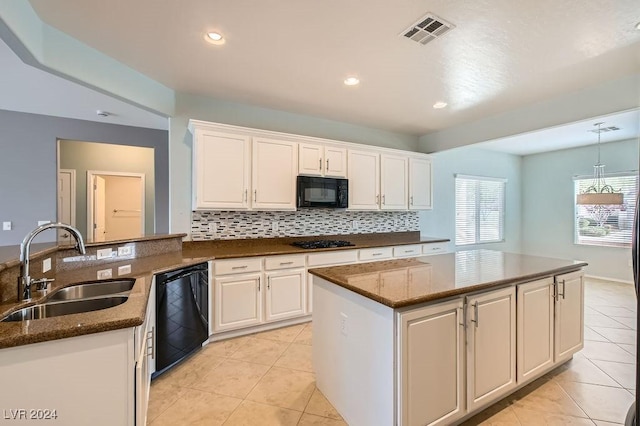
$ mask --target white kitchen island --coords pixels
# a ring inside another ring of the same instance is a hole
[[[318,387],[350,426],[429,425],[448,425],[460,422],[570,359],[583,345],[583,262],[537,257],[486,250],[473,250],[434,256],[313,269],[309,271],[313,276],[313,361]]]

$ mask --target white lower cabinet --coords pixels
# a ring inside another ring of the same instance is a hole
[[[305,269],[293,269],[289,270],[274,271],[265,273],[266,282],[265,305],[265,321],[267,322],[300,316],[304,315],[306,310],[306,273]]]
[[[579,271],[561,275],[555,276],[555,321],[554,362],[559,362],[570,359],[573,354],[583,348],[584,338],[584,305],[583,301],[584,297],[583,271]]]
[[[487,292],[472,296],[468,296],[466,305],[467,319],[467,409],[471,411],[495,401],[507,393],[516,386],[516,295],[514,286],[503,289]]]
[[[135,341],[136,352],[137,356],[135,370],[135,409],[136,425],[147,425],[147,414],[151,381],[151,376],[155,371],[156,338],[155,333],[156,318],[155,313],[155,277],[154,277],[147,306],[144,323],[140,326],[136,328]]]
[[[464,406],[464,349],[463,300],[459,299],[453,301],[435,305],[403,313],[400,318],[400,354],[402,354],[399,382],[399,399],[401,406],[401,424],[413,426],[433,425],[446,425],[451,424],[465,413]]]
[[[517,285],[517,358],[518,384],[537,378],[554,364],[553,350],[554,344],[554,301],[553,297],[554,281],[552,277],[523,284]]]
[[[261,283],[262,277],[261,273],[232,275],[214,278],[214,293],[213,302],[215,307],[214,318],[214,332],[235,329],[260,324],[262,319]]]

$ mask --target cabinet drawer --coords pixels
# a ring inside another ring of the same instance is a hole
[[[359,250],[359,258],[361,261],[374,260],[379,260],[391,258],[393,254],[393,247],[381,247],[379,248],[373,248],[363,249]]]
[[[308,256],[308,266],[311,267],[315,266],[332,265],[355,262],[357,261],[358,250],[338,250],[332,252],[313,254]]]
[[[262,258],[241,258],[239,259],[235,259],[214,261],[214,274],[217,275],[232,274],[253,272],[257,272],[261,271],[261,264]]]
[[[445,241],[441,243],[435,243],[423,244],[422,253],[425,255],[431,255],[444,253],[448,252],[448,245]]]
[[[270,256],[265,258],[265,270],[269,270],[286,269],[293,268],[304,267],[305,263],[305,255],[296,255],[292,256]]]
[[[422,254],[422,246],[418,244],[419,245],[412,245],[398,246],[393,248],[393,253],[394,257],[398,257],[417,256]]]

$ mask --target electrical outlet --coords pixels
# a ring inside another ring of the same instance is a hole
[[[12,222],[8,221],[4,221],[6,222],[3,222],[3,230],[6,231],[13,229],[12,228]]]
[[[132,247],[130,246],[120,246],[122,247],[118,247],[117,255],[120,257],[121,256],[128,256],[132,255]]]
[[[131,272],[131,265],[124,265],[118,267],[118,274],[119,276],[122,275],[130,274]]]
[[[42,272],[45,273],[51,270],[51,258],[47,258],[43,260],[43,264],[42,268],[43,268]]]
[[[359,228],[359,221],[357,220],[353,220],[352,223],[352,229],[354,230],[358,230]]]
[[[340,331],[342,335],[347,336],[348,334],[348,328],[347,319],[348,319],[347,315],[341,312],[340,315]]]
[[[112,277],[112,273],[113,273],[111,268],[107,269],[97,271],[97,279],[107,279]]]

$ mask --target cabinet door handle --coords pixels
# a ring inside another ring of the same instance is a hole
[[[322,159],[319,159],[319,171],[323,170],[322,169]]]
[[[380,256],[384,253],[372,253],[372,256]]]
[[[261,288],[261,277],[258,277],[258,288],[257,286],[258,292],[259,292]]]
[[[249,265],[244,265],[242,266],[236,266],[232,267],[232,270],[246,269],[248,266]]]
[[[385,198],[386,198],[384,194],[382,197],[382,203],[384,206],[385,202]]]
[[[466,315],[465,313],[466,311],[463,306],[463,308],[457,308],[459,314],[459,318],[463,319],[461,320],[463,321],[459,322],[459,325],[465,327],[466,329]]]
[[[257,200],[257,190],[254,190],[254,202],[258,201]]]
[[[413,196],[410,196],[410,205],[413,205]]]
[[[377,195],[376,196],[376,204],[380,203],[379,202],[379,197],[381,196]]]
[[[248,191],[246,188],[244,191],[244,199],[245,203],[247,201]]]
[[[469,321],[474,322],[476,328],[478,327],[479,323],[479,314],[478,307],[478,303],[477,301],[473,304],[474,310],[474,318],[476,319],[472,319]]]
[[[267,289],[270,290],[270,285],[271,277],[268,277],[267,280]]]
[[[281,266],[293,264],[293,261],[290,261],[286,262],[280,262],[280,264]]]
[[[327,159],[326,162],[326,171],[329,171],[329,159]]]
[[[565,292],[566,294],[565,287],[566,285],[565,280],[562,280],[562,294],[559,293],[559,286],[558,289],[558,299],[560,295],[564,301],[565,297]]]

